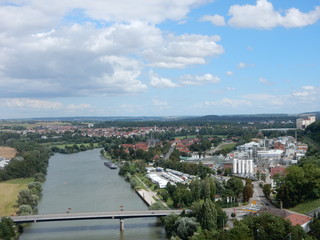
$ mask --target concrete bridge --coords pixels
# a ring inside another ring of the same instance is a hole
[[[74,213],[52,214],[33,215],[21,216],[11,216],[10,218],[16,223],[34,223],[39,222],[62,221],[86,220],[102,219],[120,219],[120,231],[124,231],[124,219],[129,218],[138,218],[157,217],[161,217],[166,216],[172,213],[179,214],[183,211],[179,210],[143,210],[141,211],[123,211],[103,212],[81,213]]]

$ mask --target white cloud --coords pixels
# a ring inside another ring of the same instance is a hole
[[[205,107],[206,106],[220,106],[236,108],[240,107],[249,106],[253,104],[250,101],[241,99],[236,99],[224,98],[219,101],[206,101],[203,103]]]
[[[272,3],[266,0],[257,0],[256,5],[234,5],[230,7],[229,12],[230,19],[228,22],[228,24],[235,27],[248,28],[269,29],[280,26],[288,28],[301,27],[313,24],[320,19],[320,7],[316,7],[315,10],[305,13],[300,12],[297,8],[293,8],[286,10],[284,15],[281,15],[281,12],[274,10]]]
[[[220,15],[214,14],[216,15],[206,15],[204,16],[199,20],[204,21],[208,21],[212,23],[213,25],[220,26],[224,26],[226,25],[224,17]]]
[[[230,76],[234,75],[234,72],[230,71],[228,71],[227,70],[226,75]]]
[[[155,99],[152,100],[153,105],[159,109],[166,109],[170,108],[170,107],[167,101],[161,101],[155,98]]]
[[[92,107],[88,104],[70,104],[64,105],[63,103],[54,101],[49,101],[37,99],[23,98],[1,98],[0,105],[0,106],[5,107],[7,107],[15,109],[21,109],[33,111],[52,110],[78,110],[89,109]]]
[[[265,85],[269,85],[267,86],[273,85],[273,82],[270,81],[264,78],[259,78],[259,82]]]
[[[226,87],[226,90],[229,91],[234,91],[236,89],[233,87]]]
[[[305,86],[301,87],[303,90],[316,90],[316,87],[312,86]]]
[[[215,56],[221,55],[224,51],[223,47],[217,44],[216,42],[221,40],[219,36],[209,36],[189,34],[183,34],[185,35],[178,36],[170,35],[165,38],[163,45],[153,48],[147,49],[143,52],[143,56],[150,62],[150,66],[154,67],[165,68],[184,68],[188,65],[195,64],[206,64],[206,57]]]
[[[178,84],[175,83],[171,80],[166,78],[162,78],[160,77],[152,71],[149,72],[150,81],[150,85],[157,88],[171,88],[178,87]]]
[[[318,103],[320,100],[320,88],[318,88],[314,86],[304,86],[300,88],[302,89],[292,92],[292,97],[297,101],[301,103],[305,103],[310,104]]]
[[[220,78],[215,76],[211,74],[205,74],[200,76],[198,75],[185,75],[181,77],[180,78],[179,82],[183,85],[202,85],[208,83],[218,83],[221,81]]]
[[[268,94],[247,94],[249,95],[245,95],[244,98],[249,100],[253,102],[258,106],[277,106],[281,106],[285,105],[288,101],[288,96],[283,95],[279,96]]]
[[[242,68],[255,67],[255,65],[253,64],[249,64],[242,62],[240,62],[237,66],[238,68]]]
[[[188,0],[184,1],[156,0],[151,1],[137,0],[133,1],[129,0],[114,0],[102,1],[98,0],[58,1],[45,1],[31,0],[18,2],[13,0],[9,0],[0,5],[0,32],[4,32],[8,31],[17,33],[21,31],[28,32],[45,30],[49,27],[56,26],[62,21],[66,22],[74,21],[74,19],[84,18],[91,19],[100,23],[111,22],[123,22],[142,21],[156,24],[166,20],[180,20],[186,17],[191,9],[208,2],[210,0]]]

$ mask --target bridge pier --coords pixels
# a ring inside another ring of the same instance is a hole
[[[124,220],[122,219],[120,219],[120,230],[121,232],[124,231]]]

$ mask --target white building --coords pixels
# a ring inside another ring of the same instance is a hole
[[[304,118],[298,118],[296,121],[296,127],[299,129],[304,129],[309,125],[316,121],[316,116],[308,116]]]
[[[278,149],[274,150],[262,151],[257,151],[258,158],[260,159],[264,159],[268,158],[266,159],[280,160],[283,153],[283,150],[279,150]]]

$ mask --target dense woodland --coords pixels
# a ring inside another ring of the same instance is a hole
[[[0,170],[0,181],[12,179],[17,178],[22,178],[35,177],[40,174],[41,175],[45,175],[47,170],[48,162],[51,152],[50,148],[45,147],[28,139],[24,138],[18,134],[2,132],[0,134],[0,146],[6,146],[11,147],[16,149],[18,153],[15,158],[11,160],[9,164],[2,170]]]

